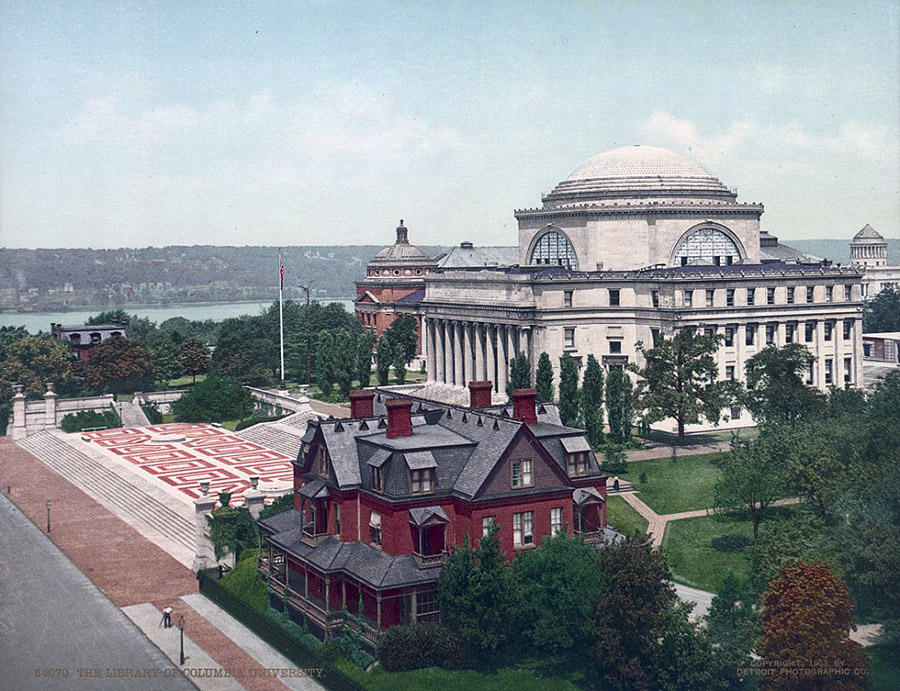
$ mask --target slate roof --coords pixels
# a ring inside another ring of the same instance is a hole
[[[539,404],[537,424],[529,427],[511,417],[512,407],[507,405],[475,410],[418,398],[394,391],[375,389],[372,418],[310,421],[301,455],[319,433],[327,448],[338,488],[371,490],[371,466],[383,468],[383,489],[378,496],[390,500],[419,498],[410,494],[408,469],[435,467],[435,490],[428,496],[437,497],[452,495],[471,500],[478,494],[504,452],[526,426],[565,474],[567,453],[560,440],[589,449],[582,430],[560,425],[557,407],[553,404]],[[385,400],[400,397],[413,399],[412,435],[389,439],[386,433]],[[600,478],[602,472],[593,453],[589,451],[589,477]]]
[[[519,260],[519,248],[515,246],[470,246],[453,247],[437,257],[438,267],[443,269],[485,267],[499,267],[515,265]]]

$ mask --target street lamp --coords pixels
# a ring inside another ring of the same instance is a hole
[[[178,623],[178,627],[180,630],[180,664],[184,665],[185,661],[184,648],[184,636],[185,620],[182,614],[179,619]]]
[[[50,515],[51,506],[51,502],[47,500],[46,504],[47,518],[47,532],[48,534],[51,530]]]

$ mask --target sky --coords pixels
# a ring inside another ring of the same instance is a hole
[[[0,247],[139,247],[175,244],[253,245],[389,244],[402,217],[417,245],[517,244],[515,209],[539,207],[544,194],[588,158],[618,146],[640,143],[665,147],[695,159],[747,201],[765,204],[762,227],[781,238],[849,238],[867,222],[888,237],[900,237],[900,4],[897,0],[792,2],[547,0],[510,2],[200,2],[0,0]]]

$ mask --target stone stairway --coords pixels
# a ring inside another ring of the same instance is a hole
[[[116,407],[123,427],[137,427],[150,425],[150,422],[140,405],[132,402],[117,402]]]
[[[140,487],[108,469],[102,464],[49,432],[41,432],[19,440],[17,443],[128,523],[182,561],[194,553],[194,525],[188,517],[150,495]]]
[[[277,423],[260,423],[235,433],[235,436],[281,453],[292,459],[296,458],[299,452],[303,430],[296,427],[286,427]]]

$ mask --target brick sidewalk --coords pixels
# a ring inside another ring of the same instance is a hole
[[[51,501],[51,539],[118,607],[151,602],[159,609],[171,604],[177,615],[183,613],[191,630],[191,638],[222,666],[247,670],[263,670],[262,666],[183,601],[180,596],[198,591],[196,578],[193,573],[67,480],[7,438],[0,438],[0,485],[4,494],[11,487],[10,499],[38,526],[46,531],[46,502]],[[287,687],[278,680],[261,677],[241,679],[241,684],[250,691],[283,691]]]

